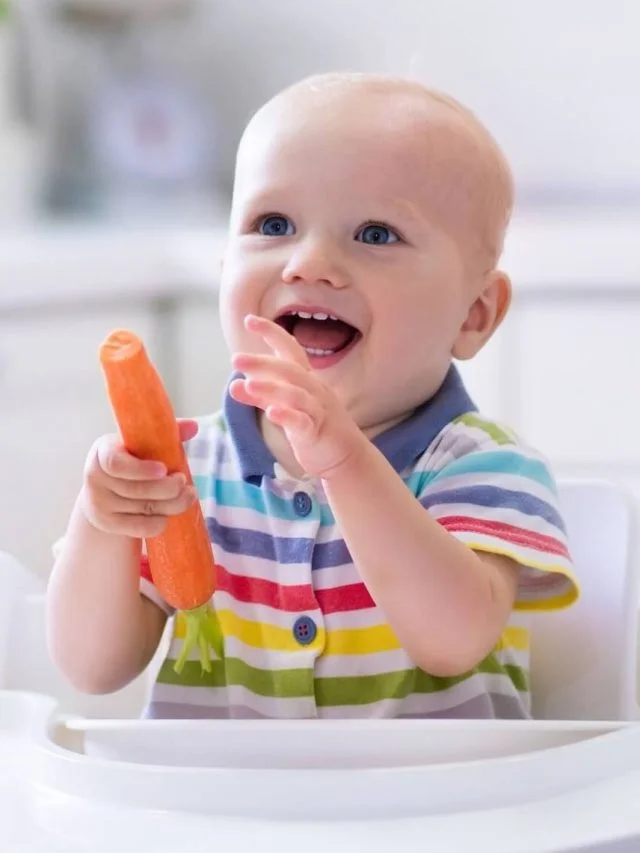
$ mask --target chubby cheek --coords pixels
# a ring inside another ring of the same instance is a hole
[[[457,314],[451,300],[443,299],[441,294],[425,289],[420,292],[400,294],[398,299],[384,307],[384,322],[378,325],[374,339],[375,359],[378,363],[377,369],[382,374],[395,373],[396,379],[400,371],[409,381],[423,377],[427,382],[430,374],[440,372],[449,359],[452,345],[457,333]]]
[[[243,352],[267,352],[266,345],[256,336],[247,331],[244,326],[245,317],[251,313],[260,314],[263,298],[266,288],[263,277],[248,263],[241,264],[231,259],[224,265],[221,282],[219,304],[220,319],[224,337],[228,347],[232,353]]]

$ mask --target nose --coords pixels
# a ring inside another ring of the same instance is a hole
[[[330,246],[329,241],[307,238],[295,245],[282,273],[282,280],[287,284],[304,283],[322,283],[338,289],[344,288],[347,284],[346,270],[338,257],[338,248]]]

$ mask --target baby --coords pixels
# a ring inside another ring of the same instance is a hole
[[[506,428],[478,414],[452,361],[473,358],[502,322],[510,302],[510,279],[497,267],[512,206],[511,172],[496,143],[472,113],[453,100],[413,82],[377,75],[344,73],[308,78],[274,97],[249,121],[238,150],[228,245],[221,276],[220,317],[234,367],[220,413],[180,423],[196,490],[154,461],[140,461],[125,452],[114,434],[100,438],[88,454],[84,481],[52,572],[47,603],[48,643],[54,662],[81,691],[103,693],[120,689],[141,673],[155,654],[171,609],[153,586],[140,543],[197,499],[201,502],[217,563],[217,589],[212,599],[224,631],[225,655],[202,674],[197,651],[178,676],[173,668],[185,633],[180,613],[174,620],[171,643],[144,714],[151,717],[429,717],[518,718],[530,716],[528,611],[569,606],[578,595],[553,478],[543,459]]]

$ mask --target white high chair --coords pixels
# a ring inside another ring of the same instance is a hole
[[[6,678],[6,672],[8,661],[8,650],[11,643],[11,633],[15,611],[25,599],[27,595],[41,591],[42,586],[33,574],[29,572],[10,554],[0,551],[0,690]]]
[[[105,696],[81,694],[68,683],[51,663],[46,646],[45,617],[45,582],[27,570],[11,555],[0,552],[0,689],[41,693],[55,698],[62,713],[71,713],[89,717],[103,716],[112,718],[137,717],[142,710],[149,686],[153,666],[159,666],[160,661],[155,659],[149,670],[121,691]]]
[[[534,718],[574,720],[634,720],[638,718],[637,686],[638,660],[637,632],[639,603],[638,542],[636,535],[636,509],[631,497],[614,485],[600,482],[577,481],[560,483],[561,508],[567,525],[569,544],[582,593],[579,601],[567,610],[535,614],[533,622],[531,645],[531,672]]]

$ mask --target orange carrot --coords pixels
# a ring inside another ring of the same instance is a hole
[[[172,404],[159,374],[151,361],[141,340],[131,331],[119,329],[112,332],[100,347],[99,356],[111,405],[125,449],[136,457],[162,462],[170,473],[183,472],[189,484],[193,482]],[[222,631],[210,601],[215,588],[215,563],[212,549],[200,504],[196,501],[183,514],[169,517],[164,531],[159,535],[145,539],[151,577],[159,592],[170,605],[183,613],[186,623],[186,634],[181,653],[174,666],[175,672],[180,672],[193,649],[199,647],[201,664],[204,670],[211,671],[209,647],[213,648],[219,658],[223,657]]]

